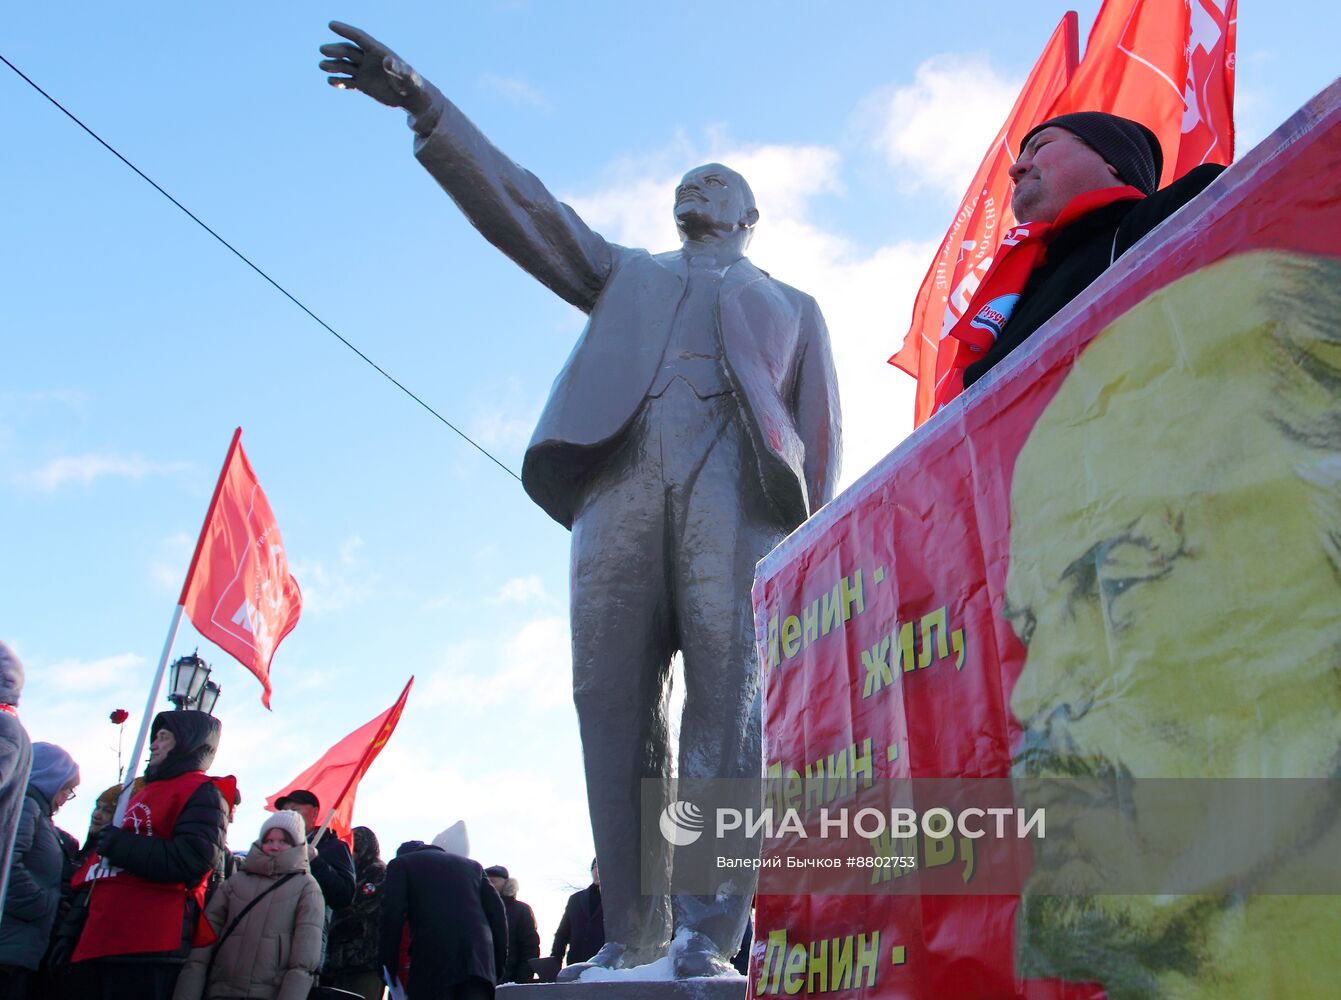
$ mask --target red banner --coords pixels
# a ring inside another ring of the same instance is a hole
[[[411,677],[393,706],[352,732],[327,750],[322,757],[266,800],[267,809],[273,811],[275,801],[286,793],[296,789],[305,789],[312,792],[319,800],[323,818],[333,810],[330,828],[352,848],[352,816],[358,784],[390,738],[400,719],[414,681]]]
[[[1056,28],[1022,88],[1006,120],[990,145],[923,281],[914,304],[912,324],[899,351],[888,361],[918,380],[915,402],[915,426],[920,426],[932,413],[938,379],[946,373],[945,359],[939,356],[940,342],[962,314],[999,248],[1001,235],[1016,223],[1010,209],[1011,182],[1007,172],[1025,135],[1046,114],[1071,77],[1077,63],[1077,16],[1068,11]]]
[[[903,778],[1008,778],[1013,767],[1141,778],[1327,778],[1336,775],[1341,692],[1336,680],[1336,608],[1341,606],[1341,388],[1341,82],[1306,106],[1157,233],[1113,265],[1058,322],[1045,325],[1005,362],[991,390],[962,397],[761,561],[754,589],[757,638],[764,667],[766,767],[771,780],[812,811],[856,784]],[[1180,995],[1311,996],[1328,994],[1339,970],[1329,935],[1341,917],[1341,898],[1254,895],[1251,877],[1279,863],[1268,839],[1229,876],[1237,888],[1206,896],[1089,896],[1011,895],[880,895],[901,873],[869,866],[872,895],[786,896],[780,882],[762,872],[750,982],[753,996],[1031,998]],[[961,837],[939,846],[915,836],[905,846],[921,867],[948,866],[966,886],[985,885],[986,854]],[[1074,864],[1087,863],[1081,830],[1048,831],[1074,840]],[[1134,815],[1133,844],[1151,850]],[[1306,831],[1288,849],[1308,850]]]
[[[233,656],[257,677],[263,686],[262,704],[270,707],[270,665],[277,646],[299,621],[302,593],[291,575],[277,523],[240,444],[240,427],[234,433],[179,601],[199,633]]]

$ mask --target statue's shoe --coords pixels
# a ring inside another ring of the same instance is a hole
[[[681,979],[713,977],[737,974],[728,957],[723,956],[715,943],[707,935],[692,931],[688,932],[680,931],[672,943],[669,952],[674,978]]]
[[[628,950],[625,945],[618,942],[606,942],[588,961],[565,966],[557,975],[556,982],[573,982],[578,980],[586,970],[593,968],[616,969],[626,967],[625,958]]]

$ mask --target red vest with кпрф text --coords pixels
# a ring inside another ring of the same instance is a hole
[[[87,920],[71,960],[75,962],[112,956],[178,951],[182,947],[187,900],[194,898],[196,919],[190,942],[193,947],[212,943],[215,935],[202,915],[208,871],[194,884],[153,882],[112,865],[109,874],[100,874],[100,859],[96,855],[72,880],[75,886],[91,880]],[[198,770],[165,780],[148,782],[131,799],[120,828],[136,834],[170,840],[183,806],[202,785],[215,779]]]

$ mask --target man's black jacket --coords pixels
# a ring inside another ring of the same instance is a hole
[[[398,856],[388,864],[383,889],[380,929],[380,955],[382,964],[393,971],[398,965],[402,929],[408,921],[410,936],[410,976],[407,995],[412,1000],[442,995],[446,987],[457,985],[473,977],[495,985],[503,978],[507,957],[508,931],[503,902],[478,863],[432,846],[421,846]]]
[[[356,879],[353,857],[349,847],[329,828],[316,847],[315,854],[310,861],[310,872],[321,888],[327,908],[337,910],[349,906],[354,900]]]
[[[1056,235],[1049,244],[1043,263],[1034,270],[998,339],[985,355],[964,370],[965,389],[978,380],[1102,274],[1109,265],[1208,186],[1226,168],[1207,163],[1192,169],[1179,180],[1141,200],[1116,202],[1081,217]]]
[[[600,949],[605,942],[601,893],[599,886],[594,883],[587,888],[572,894],[568,899],[563,916],[555,935],[551,952],[551,957],[564,961],[570,965],[586,961]]]

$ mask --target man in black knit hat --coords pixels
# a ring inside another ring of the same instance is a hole
[[[1019,225],[1010,232],[994,265],[953,332],[977,336],[962,377],[964,389],[974,383],[1104,272],[1116,259],[1204,189],[1225,169],[1221,165],[1201,164],[1162,190],[1157,189],[1164,156],[1155,133],[1138,122],[1101,112],[1075,112],[1043,121],[1026,135],[1010,175],[1014,183],[1011,206]],[[1015,256],[1013,271],[1006,261]]]

